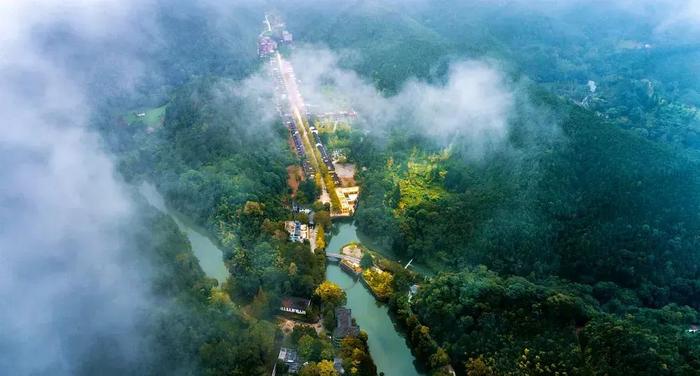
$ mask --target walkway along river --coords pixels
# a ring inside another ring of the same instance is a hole
[[[185,233],[191,244],[193,252],[199,261],[200,266],[208,277],[217,279],[220,285],[227,280],[229,273],[223,261],[223,253],[201,230],[197,230],[196,225],[192,224],[183,216],[167,207],[163,198],[153,185],[149,183],[142,183],[139,187],[139,191],[146,199],[150,204],[163,213],[171,216],[181,231]]]
[[[368,344],[371,355],[375,362],[379,372],[383,372],[387,376],[410,376],[423,375],[416,368],[416,361],[405,340],[396,330],[385,305],[379,303],[363,284],[357,281],[341,270],[338,265],[329,263],[326,270],[326,278],[337,284],[347,292],[347,307],[352,310],[352,315],[356,320],[358,324],[368,335]],[[333,235],[327,247],[327,252],[339,253],[341,247],[350,242],[359,242],[354,224],[346,221],[342,221],[334,224],[338,232]]]

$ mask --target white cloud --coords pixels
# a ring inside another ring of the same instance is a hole
[[[322,112],[354,108],[368,129],[381,131],[387,127],[407,120],[416,125],[426,134],[446,143],[458,135],[469,146],[474,157],[480,157],[487,147],[503,142],[508,134],[509,115],[514,105],[514,95],[507,81],[499,70],[488,63],[476,61],[465,61],[453,64],[443,83],[434,83],[413,79],[409,80],[396,95],[385,97],[371,84],[365,81],[354,72],[338,67],[342,56],[321,48],[306,47],[296,50],[291,59],[301,83],[300,88],[312,111]]]
[[[694,31],[695,32],[700,31],[700,0],[689,0],[685,1],[671,1],[661,2],[662,11],[660,12],[662,16],[656,27],[657,32],[675,31],[686,32]]]
[[[0,130],[0,246],[0,349],[0,374],[76,374],[84,357],[95,350],[94,344],[107,338],[113,343],[112,354],[126,363],[138,356],[134,333],[140,311],[146,304],[144,279],[130,262],[125,259],[125,244],[118,229],[133,219],[134,212],[128,196],[116,176],[112,162],[101,149],[99,137],[87,129],[86,124],[91,111],[82,82],[84,72],[58,63],[45,53],[46,48],[36,33],[60,26],[93,43],[128,37],[130,21],[141,6],[122,1],[29,1],[4,3],[0,12],[0,116],[3,120]],[[75,46],[49,46],[65,48],[69,54]]]

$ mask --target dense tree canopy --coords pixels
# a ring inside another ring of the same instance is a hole
[[[656,33],[650,23],[640,22],[617,10],[605,13],[584,4],[552,17],[538,9],[524,11],[519,2],[485,4],[445,0],[397,8],[390,0],[314,6],[278,3],[297,39],[351,52],[340,62],[374,84],[386,96],[394,94],[412,77],[441,82],[451,61],[466,58],[496,59],[517,83],[518,97],[510,121],[506,146],[473,159],[468,140],[455,137],[448,146],[425,135],[410,119],[377,132],[364,132],[374,124],[359,124],[349,132],[348,158],[356,164],[362,192],[355,220],[362,233],[403,259],[413,258],[445,273],[423,282],[410,304],[405,295],[414,278],[397,269],[392,280],[384,279],[384,292],[407,328],[407,337],[418,356],[435,369],[449,363],[470,375],[511,374],[695,374],[699,372],[698,337],[685,329],[697,321],[700,298],[699,239],[700,166],[693,160],[698,146],[698,81],[687,79],[697,74],[697,43]],[[223,248],[232,278],[219,290],[212,290],[214,282],[204,277],[175,224],[155,219],[145,227],[163,236],[142,235],[141,241],[152,246],[163,268],[153,288],[178,307],[160,316],[151,333],[162,351],[153,356],[189,373],[261,374],[269,357],[273,330],[266,322],[248,323],[227,299],[250,305],[255,316],[269,316],[281,295],[317,296],[332,307],[342,299],[324,284],[324,235],[331,228],[328,208],[317,208],[315,219],[319,226],[318,253],[309,252],[308,244],[289,244],[280,222],[288,218],[287,166],[298,162],[289,150],[285,128],[262,115],[252,96],[240,95],[241,79],[256,68],[254,49],[261,12],[241,5],[228,22],[212,23],[203,7],[187,5],[184,17],[163,7],[157,18],[166,28],[147,69],[164,72],[138,86],[134,99],[113,97],[103,102],[95,124],[119,158],[119,170],[128,181],[153,180],[171,205],[209,231]],[[345,366],[351,374],[376,374],[362,337],[343,342]],[[313,363],[301,371],[321,375],[328,367],[320,340],[310,334],[296,340]],[[164,111],[162,122],[128,121],[123,113],[147,105]],[[319,189],[310,181],[300,183],[296,199],[310,205]],[[328,327],[334,322],[331,309],[321,313]]]
[[[144,203],[140,208],[144,216],[139,232],[135,234],[134,244],[138,244],[142,254],[154,267],[153,292],[160,300],[162,308],[153,312],[142,327],[144,340],[149,350],[143,357],[146,361],[133,373],[155,375],[165,373],[261,375],[268,373],[267,359],[275,352],[274,341],[276,330],[273,325],[262,321],[253,323],[243,318],[226,294],[215,288],[216,281],[205,276],[193,254],[187,238],[181,233],[172,219],[159,213]],[[86,359],[86,367],[91,367]]]
[[[671,369],[685,375],[700,372],[697,345],[700,338],[686,334],[687,323],[698,319],[697,311],[670,305],[661,310],[635,309],[634,315],[617,317],[603,312],[587,286],[575,285],[554,279],[535,283],[521,277],[504,278],[482,268],[457,274],[442,274],[422,287],[412,304],[419,320],[430,324],[430,332],[439,344],[443,344],[451,357],[473,374],[489,368],[496,374],[566,374],[575,375],[598,374],[625,374],[654,375],[671,374]]]

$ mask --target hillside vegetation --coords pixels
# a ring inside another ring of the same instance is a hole
[[[652,33],[651,26],[613,10],[604,23],[598,10],[585,7],[553,15],[511,4],[489,5],[444,1],[398,7],[394,2],[361,1],[338,5],[277,4],[298,41],[323,44],[344,55],[340,63],[373,84],[387,97],[399,92],[405,82],[415,76],[432,83],[444,81],[449,63],[466,58],[494,61],[517,85],[518,91],[505,145],[474,157],[468,140],[456,136],[447,144],[430,137],[409,119],[376,132],[363,132],[373,124],[352,124],[340,145],[356,165],[362,191],[355,221],[362,233],[403,260],[414,259],[431,267],[437,276],[419,281],[419,292],[407,302],[408,279],[396,273],[387,295],[416,352],[435,372],[449,361],[461,375],[694,375],[700,373],[699,338],[687,329],[700,321],[700,253],[700,169],[696,161],[698,86],[694,77],[697,45]],[[168,75],[167,95],[148,107],[167,105],[162,125],[151,134],[139,123],[122,124],[127,108],[98,125],[120,160],[120,171],[129,180],[152,179],[174,207],[208,229],[224,248],[231,277],[222,289],[256,316],[269,318],[280,295],[310,296],[323,279],[324,254],[312,254],[306,245],[288,243],[280,222],[288,218],[287,166],[297,163],[286,142],[286,129],[253,111],[261,106],[225,90],[254,69],[254,36],[247,27],[221,32],[209,26],[183,36],[194,43]],[[205,368],[210,374],[237,369],[221,346],[237,346],[233,337],[225,337],[226,344],[197,338],[202,365],[220,355],[226,359]],[[255,329],[227,308],[233,318],[231,333],[246,333]],[[265,348],[244,359],[262,367]],[[176,17],[168,23],[175,33],[184,21]],[[189,342],[186,332],[176,336]]]

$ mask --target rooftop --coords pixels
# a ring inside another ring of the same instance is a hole
[[[291,373],[296,373],[299,369],[301,365],[300,360],[298,354],[296,350],[291,348],[281,347],[278,355],[278,359],[284,362],[288,367],[288,371]]]
[[[281,304],[282,307],[300,310],[306,310],[310,304],[310,300],[308,299],[297,297],[286,297],[282,299]]]
[[[353,322],[350,309],[343,307],[338,307],[335,312],[337,323],[336,327],[333,332],[333,337],[338,339],[343,338],[347,336],[356,336],[359,334],[360,328]]]

